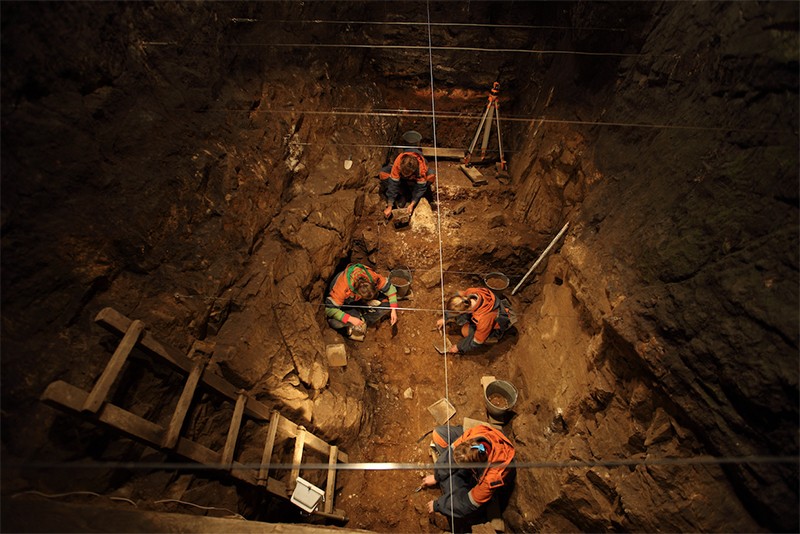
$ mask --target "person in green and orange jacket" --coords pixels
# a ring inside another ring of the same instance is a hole
[[[329,293],[325,301],[325,310],[329,325],[333,328],[349,335],[349,327],[364,327],[375,323],[388,313],[391,325],[397,324],[397,292],[395,286],[391,284],[387,277],[382,276],[369,267],[356,263],[349,265],[334,277],[329,287]]]
[[[390,218],[394,207],[406,207],[408,214],[411,215],[419,200],[428,194],[436,180],[435,174],[428,167],[421,150],[416,148],[411,148],[398,155],[392,164],[384,167],[379,173],[379,177],[385,186],[385,193],[387,204],[383,212],[386,219]]]
[[[446,321],[454,319],[457,324],[462,326],[461,331],[463,339],[449,349],[450,353],[465,353],[476,349],[488,343],[495,342],[500,339],[513,323],[515,316],[509,301],[487,288],[469,288],[449,298],[446,304],[445,318],[437,320],[437,328],[442,329]]]
[[[501,507],[506,504],[512,490],[516,471],[513,465],[515,450],[513,445],[501,431],[489,426],[481,424],[466,430],[461,426],[439,426],[433,431],[432,444],[439,456],[435,464],[434,474],[426,476],[422,481],[421,488],[429,488],[439,485],[443,493],[438,499],[429,501],[427,507],[429,514],[439,513],[448,518],[460,519],[475,517],[477,512],[494,497],[499,498]]]

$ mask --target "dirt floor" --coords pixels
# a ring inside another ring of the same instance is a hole
[[[493,177],[494,167],[484,168],[490,183],[481,188],[478,201],[466,201],[458,198],[465,188],[473,189],[454,161],[439,161],[440,213],[442,220],[442,241],[422,227],[429,221],[413,221],[406,229],[396,229],[392,223],[383,224],[380,203],[362,219],[363,226],[377,225],[381,234],[379,250],[371,257],[377,266],[408,266],[413,276],[409,298],[402,300],[396,328],[392,328],[387,318],[370,329],[364,342],[346,341],[348,357],[368,369],[367,387],[373,389],[372,432],[366,433],[348,453],[352,462],[402,462],[430,464],[428,433],[437,423],[427,408],[440,399],[447,398],[457,410],[449,423],[461,425],[465,417],[487,421],[481,378],[486,374],[509,380],[506,352],[518,337],[514,328],[499,343],[477,353],[442,356],[433,347],[442,343],[442,335],[434,326],[441,313],[443,295],[439,285],[427,288],[419,278],[433,268],[438,270],[440,246],[446,259],[452,257],[457,243],[475,241],[487,230],[481,223],[455,227],[452,212],[469,213],[503,193],[504,186]],[[342,487],[336,502],[351,518],[347,526],[385,532],[439,532],[428,520],[427,502],[440,496],[438,488],[414,492],[427,471],[419,470],[348,472],[341,474]],[[459,289],[483,285],[482,277],[493,269],[487,265],[454,263],[444,274],[444,299]],[[340,337],[329,329],[325,335],[329,343],[340,342]],[[452,331],[448,334],[452,342],[460,339],[460,333]],[[331,369],[331,381],[335,380],[336,368]],[[414,214],[425,218],[425,210]],[[512,419],[506,430],[511,431]]]

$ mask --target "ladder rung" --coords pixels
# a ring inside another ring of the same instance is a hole
[[[330,445],[326,442],[311,433],[306,433],[304,440],[304,445],[320,454],[325,455],[329,454]],[[296,438],[299,426],[286,418],[281,416],[279,420],[279,429],[282,434],[287,436],[290,438]],[[348,462],[347,457],[341,450],[339,453],[339,461],[344,462]]]
[[[244,392],[240,392],[235,405],[234,411],[226,441],[223,451],[221,461],[222,465],[228,465],[232,464],[235,449],[247,398]]]
[[[302,461],[304,444],[306,435],[306,429],[302,426],[298,426],[293,459],[293,467],[290,474],[289,485],[290,489],[293,491],[296,484],[296,480],[300,473],[300,465]]]
[[[195,364],[185,384],[174,413],[168,427],[161,444],[163,448],[172,449],[177,444],[180,432],[187,413],[193,399],[195,391],[206,364],[205,360]]]
[[[280,415],[277,411],[273,411],[271,416],[263,453],[262,456],[261,466],[259,470],[258,479],[260,485],[266,485],[267,481],[270,463],[276,437]]]
[[[141,348],[148,352],[164,359],[171,364],[181,369],[186,373],[190,372],[194,363],[181,352],[157,339],[149,333],[145,332],[140,342]],[[102,326],[120,333],[125,332],[131,324],[131,320],[112,308],[105,308],[96,316],[95,321]],[[237,388],[220,376],[213,373],[205,373],[203,379],[204,384],[213,390],[234,401],[238,392]],[[270,411],[267,406],[251,398],[247,404],[246,409],[247,416],[264,421],[269,419]],[[198,350],[205,350],[199,347]]]
[[[131,324],[100,377],[95,384],[83,405],[82,410],[97,413],[100,407],[105,401],[112,386],[119,374],[128,356],[138,341],[141,334],[144,328],[144,322],[135,319]]]
[[[329,514],[333,512],[336,475],[335,467],[337,462],[338,450],[338,446],[331,446],[328,465],[326,492],[325,513]]]

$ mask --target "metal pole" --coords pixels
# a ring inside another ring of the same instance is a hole
[[[495,112],[496,124],[498,139],[498,146],[500,158],[500,162],[502,170],[507,170],[504,155],[501,138],[500,126],[499,107],[499,103],[495,100]]]
[[[512,291],[513,296],[519,288],[524,282],[531,273],[552,248],[556,242],[560,239],[567,229],[569,225],[568,221],[554,239],[550,243],[540,256],[530,268],[522,279]]]
[[[488,108],[488,121],[485,128],[481,148],[481,162],[485,157],[485,156],[491,131],[492,124],[494,111],[494,102],[490,102]]]
[[[485,123],[490,110],[490,105],[486,109],[477,130],[474,138],[470,146],[468,153],[468,157],[471,156],[474,150],[481,133],[481,131]]]

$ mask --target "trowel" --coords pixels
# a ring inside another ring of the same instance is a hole
[[[345,170],[349,170],[352,167],[353,163],[352,159],[352,155],[349,155],[347,159],[344,162],[344,168]]]

